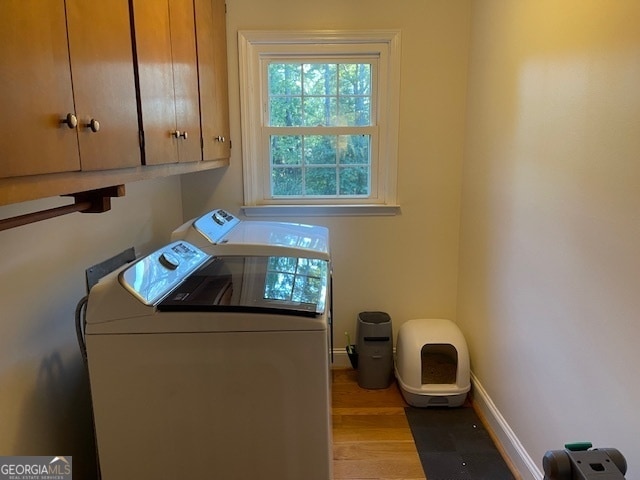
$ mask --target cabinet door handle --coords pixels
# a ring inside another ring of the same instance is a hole
[[[90,129],[94,133],[99,131],[100,129],[100,123],[96,119],[92,118],[85,126]]]
[[[181,137],[186,140],[188,138],[188,134],[187,131],[183,131],[180,135],[179,133],[179,137]]]
[[[174,138],[179,139],[181,137],[182,133],[178,130],[171,132],[171,134]]]
[[[78,121],[76,115],[72,113],[68,113],[65,118],[61,119],[60,122],[61,124],[65,124],[69,127],[67,128],[73,129],[77,127],[78,123]]]
[[[218,142],[224,143],[225,141],[225,137],[223,136],[217,136],[213,138],[215,139],[214,140]]]

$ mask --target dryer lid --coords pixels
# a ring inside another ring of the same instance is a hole
[[[325,259],[330,260],[329,229],[323,226],[289,222],[259,221],[242,221],[222,209],[215,209],[194,220],[189,226],[184,226],[174,232],[179,237],[186,238],[201,248],[205,249],[209,246],[222,246],[226,248],[211,250],[228,254],[255,255],[285,255]]]
[[[157,307],[158,311],[188,311],[264,313],[306,316],[312,317],[323,314],[326,308],[328,273],[328,261],[319,259],[279,256],[215,256],[195,271],[169,294]]]
[[[238,218],[222,209],[216,209],[205,214],[193,221],[193,228],[198,232],[211,244],[215,244],[223,242],[226,235],[236,227],[240,222]]]
[[[323,258],[328,260],[330,257],[329,230],[323,226],[284,222],[256,221],[242,221],[225,235],[222,243],[263,246],[264,254],[268,254],[279,249],[289,249],[293,255],[300,256],[308,255],[314,258]]]

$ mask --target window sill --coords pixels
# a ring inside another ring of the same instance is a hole
[[[388,216],[400,214],[400,205],[260,205],[258,206],[242,206],[241,208],[244,214],[248,217],[295,216]]]

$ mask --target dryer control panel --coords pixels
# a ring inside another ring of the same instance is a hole
[[[195,220],[193,224],[194,228],[204,236],[210,243],[215,244],[220,243],[227,234],[230,231],[241,221],[231,214],[221,209],[216,209],[211,211]]]
[[[184,241],[177,241],[159,249],[136,262],[120,273],[120,282],[128,291],[146,305],[153,305],[157,303],[179,285],[182,281],[203,264],[212,257],[189,243]]]

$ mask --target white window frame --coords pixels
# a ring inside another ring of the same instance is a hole
[[[397,203],[397,165],[400,79],[400,30],[342,31],[248,31],[242,30],[238,32],[244,195],[243,212],[248,215],[311,214],[327,215],[346,214],[396,214],[399,210]],[[268,129],[266,125],[266,60],[277,56],[303,58],[323,58],[330,62],[340,58],[374,58],[378,74],[372,81],[377,83],[373,128],[371,151],[371,195],[366,198],[332,198],[328,199],[298,198],[292,199],[270,198],[269,183],[270,170],[268,149],[270,143],[264,137]]]

